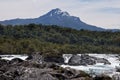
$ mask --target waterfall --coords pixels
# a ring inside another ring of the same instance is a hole
[[[70,59],[72,56],[72,54],[63,54],[64,62],[64,63],[68,63]]]

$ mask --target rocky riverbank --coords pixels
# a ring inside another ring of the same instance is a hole
[[[89,74],[84,72],[84,71],[72,69],[68,67],[64,68],[59,66],[62,64],[64,64],[64,58],[61,56],[57,57],[59,56],[55,56],[43,57],[44,56],[40,53],[36,53],[36,55],[34,52],[34,54],[27,56],[29,57],[25,59],[27,60],[23,60],[19,58],[15,58],[9,61],[9,60],[0,59],[0,80],[120,80],[120,79],[117,79],[119,75],[117,77],[115,74],[114,79],[113,79],[105,75],[99,75],[94,77]],[[93,60],[95,59],[96,61],[96,58],[88,56],[89,55],[82,55],[78,61],[78,59],[79,58],[75,58],[76,55],[74,55],[74,56],[73,55],[69,61],[69,64],[74,65],[74,64],[76,65],[77,63],[75,61],[80,62],[83,64],[81,60],[81,58],[87,63],[85,64],[84,62],[84,65],[93,64],[97,63]],[[109,61],[107,61],[103,59],[99,61],[103,61],[106,63],[104,64],[109,64]],[[74,58],[77,59],[77,60],[73,61],[75,60],[73,60]],[[89,62],[90,60],[90,64]],[[81,65],[80,63],[79,65]],[[71,63],[72,61],[72,64]]]
[[[0,80],[84,80],[89,79],[87,80],[92,80],[92,77],[91,77],[86,73],[82,71],[78,71],[73,69],[67,68],[63,68],[58,65],[58,63],[52,61],[51,63],[48,59],[52,60],[50,59],[52,58],[47,58],[48,61],[44,60],[43,56],[42,56],[38,54],[34,54],[34,55],[29,56],[25,61],[21,59],[17,58],[15,58],[9,61],[7,60],[0,59]]]

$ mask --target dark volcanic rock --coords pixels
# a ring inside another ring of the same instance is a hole
[[[0,67],[5,66],[3,65],[8,65],[8,61],[3,59],[0,59]]]
[[[31,56],[30,54],[26,60],[33,61],[31,62],[41,63],[41,64],[45,62],[50,62],[54,63],[52,62],[57,63],[64,63],[64,58],[61,56],[45,56],[41,54],[43,53],[38,53],[40,52],[36,53],[33,53]]]
[[[101,58],[97,58],[95,59],[97,63],[102,63],[107,64],[111,64],[107,59]]]
[[[48,74],[54,70],[49,69],[45,69],[31,68],[26,68],[26,69],[23,75],[21,76],[20,76],[19,80],[59,80],[55,78],[50,74]]]
[[[97,63],[111,64],[107,59],[94,57],[84,54],[80,55],[82,56],[78,55],[73,55],[70,59],[68,63],[70,65],[93,65]]]
[[[68,64],[73,65],[80,65],[81,64],[80,60],[81,62],[81,56],[77,55],[73,55],[70,59],[68,63]]]
[[[17,66],[13,65],[9,64],[11,65],[4,66],[0,68],[0,72],[1,72],[0,76],[0,80],[16,80],[16,77],[19,77],[22,73],[23,75],[23,68],[21,66]]]
[[[14,78],[10,76],[4,75],[5,74],[1,75],[0,76],[0,80],[14,80]]]
[[[60,65],[61,64],[58,64],[63,62],[63,59],[60,57],[59,56],[60,60],[57,56],[56,58],[52,56],[53,57],[46,57],[48,58],[46,59],[51,61],[47,61],[44,59],[46,58],[41,55],[43,54],[38,53],[31,55],[28,59],[24,61],[18,58],[12,59],[11,61],[3,60],[0,59],[0,80],[111,80],[111,78],[104,76],[98,76],[93,79],[90,75],[82,71],[76,70],[69,68],[64,68],[60,67]],[[80,66],[82,63],[82,65],[95,64],[95,62],[93,62],[97,59],[96,58],[86,55],[80,55],[82,56],[77,55],[73,55],[71,58],[71,60],[72,64],[73,64],[77,65],[79,62]],[[57,62],[57,59],[59,60]]]
[[[38,52],[37,52],[35,53],[34,53],[28,56],[29,57],[25,60],[29,60],[29,61],[42,64],[44,61],[44,57],[43,59],[42,53]]]
[[[57,63],[45,62],[41,64],[42,63],[37,63],[33,61],[30,60],[26,61],[22,61],[17,58],[13,59],[13,60],[9,62],[10,61],[2,60],[0,61],[2,66],[0,68],[0,80],[82,80],[82,78],[85,78],[86,80],[86,77],[91,78],[89,75],[82,71],[78,71],[73,69],[68,68],[64,68],[60,67]],[[5,63],[6,65],[3,64]]]
[[[8,62],[11,64],[13,64],[14,62],[14,64],[23,62],[23,60],[19,58],[15,58],[10,61]]]
[[[101,75],[97,76],[93,79],[96,80],[112,80],[112,78],[108,76],[104,75]]]
[[[84,54],[80,56],[78,55],[73,55],[70,59],[68,63],[68,64],[73,65],[91,65],[96,64],[96,61],[88,55],[84,55]]]
[[[62,70],[62,72],[67,78],[71,79],[83,77],[90,77],[88,74],[82,71],[69,68],[66,68]]]
[[[34,58],[32,57],[34,56],[30,55],[25,59],[28,60],[32,60]]]
[[[115,74],[112,76],[112,80],[120,80],[120,74]]]
[[[44,59],[45,62],[51,62],[60,63],[64,63],[64,58],[61,56],[57,57],[59,56],[46,56]]]

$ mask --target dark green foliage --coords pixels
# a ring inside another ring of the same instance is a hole
[[[30,24],[28,25],[18,25],[14,26],[8,25],[6,26],[0,25],[0,53],[3,54],[28,54],[34,52],[42,52],[47,53],[44,55],[60,55],[64,53],[69,53],[73,54],[80,53],[120,53],[120,32],[112,32],[108,31],[106,32],[102,32],[83,30],[78,30],[67,28],[62,28],[54,25],[52,26],[40,25]]]

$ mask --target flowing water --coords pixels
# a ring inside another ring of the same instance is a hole
[[[82,70],[92,75],[96,75],[105,74],[111,76],[115,74],[119,74],[120,73],[116,72],[116,67],[120,67],[120,62],[118,54],[89,54],[89,56],[91,56],[99,58],[103,58],[109,61],[111,64],[97,63],[93,65],[89,65],[85,66],[81,65],[80,66],[76,66],[64,65],[66,64],[60,65],[65,68],[65,67],[69,67],[77,70]],[[63,57],[65,61],[65,63],[69,63],[68,62],[71,56],[72,58],[72,55],[70,54],[64,54]],[[82,54],[77,54],[80,55]]]
[[[0,55],[0,56],[2,59],[11,60],[15,58],[20,58],[20,59],[24,60],[29,56],[25,55]]]
[[[106,74],[110,76],[114,75],[115,74],[120,74],[120,73],[116,72],[116,67],[120,67],[120,59],[119,61],[120,57],[120,56],[117,55],[119,54],[89,54],[89,56],[93,56],[94,57],[107,59],[111,64],[106,64],[106,65],[103,63],[97,63],[93,65],[82,66],[84,65],[74,66],[66,65],[69,61],[69,60],[72,56],[72,54],[65,54],[63,55],[64,61],[66,64],[61,65],[61,67],[65,67],[63,68],[68,67],[78,70],[81,70],[86,72],[92,75],[95,75]],[[2,59],[11,60],[15,58],[19,58],[23,60],[24,60],[29,56],[25,55],[0,55]],[[77,54],[80,55],[82,54]]]

